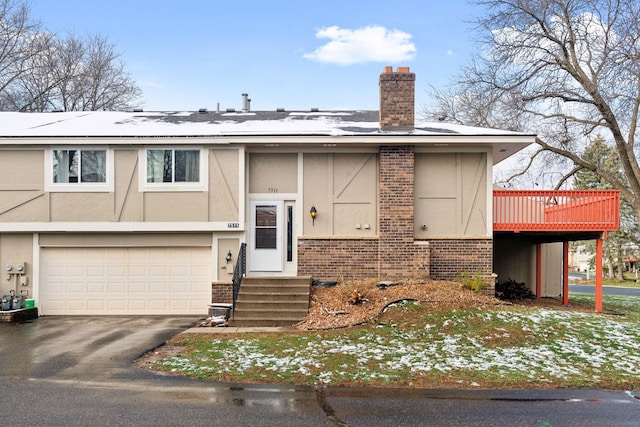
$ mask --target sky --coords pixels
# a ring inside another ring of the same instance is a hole
[[[31,0],[31,13],[47,30],[62,35],[103,35],[120,51],[127,70],[143,90],[142,105],[145,111],[193,111],[201,108],[214,109],[242,108],[242,92],[249,95],[252,110],[299,109],[319,108],[323,110],[349,109],[375,110],[379,108],[378,78],[386,66],[408,66],[416,75],[416,111],[427,103],[429,86],[443,88],[469,59],[475,49],[472,19],[479,14],[479,9],[463,0],[436,1],[432,0],[324,0],[320,1],[264,0],[221,1],[215,0]]]

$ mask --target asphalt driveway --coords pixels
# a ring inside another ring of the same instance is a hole
[[[25,378],[85,381],[102,381],[145,374],[131,365],[135,359],[161,344],[172,336],[194,325],[198,319],[194,317],[159,317],[119,316],[115,317],[51,316],[24,323],[0,323],[0,335],[2,342],[0,346],[0,378],[27,379]]]
[[[305,425],[324,426],[443,425],[561,425],[598,426],[603,425],[636,426],[640,411],[636,398],[626,393],[589,390],[444,390],[299,387],[283,384],[229,384],[156,374],[133,366],[133,360],[196,323],[196,318],[137,317],[45,317],[23,324],[0,324],[0,424],[19,427],[38,425],[63,426],[172,426],[249,425],[262,426]]]

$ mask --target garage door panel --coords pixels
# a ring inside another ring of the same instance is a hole
[[[86,276],[95,278],[102,277],[106,277],[107,273],[105,266],[99,265],[88,265],[86,268]]]
[[[90,299],[92,300],[87,300],[86,305],[86,309],[90,312],[100,312],[105,310],[106,305],[104,300],[98,299]],[[82,300],[75,300],[70,308],[72,311],[76,306],[78,311],[82,309]]]
[[[85,275],[85,268],[81,266],[77,266],[75,267],[67,267],[66,272],[66,276],[69,277],[84,277]]]
[[[145,283],[143,282],[129,282],[128,287],[129,293],[136,294],[146,294],[147,292],[147,288]]]
[[[170,292],[180,294],[187,294],[191,292],[189,284],[185,282],[174,282],[170,283]]]
[[[186,276],[190,274],[189,267],[185,265],[182,265],[178,266],[172,266],[170,269],[170,273],[172,277],[175,277]]]
[[[150,299],[148,302],[148,309],[153,310],[151,311],[162,312],[169,311],[171,306],[169,301],[162,299],[163,300],[157,299]]]
[[[129,266],[129,268],[128,272],[129,278],[136,277],[146,277],[147,275],[147,271],[145,266],[139,266],[135,265],[133,266]]]
[[[154,278],[154,281],[149,282],[149,289],[150,293],[154,294],[155,293],[163,293],[169,291],[167,282],[158,282],[156,278]]]
[[[126,277],[127,275],[127,267],[124,265],[119,265],[117,266],[109,266],[107,270],[107,273],[109,277]]]
[[[149,275],[153,277],[166,277],[169,273],[169,271],[166,266],[162,265],[158,266],[159,265],[151,265],[149,268]]]
[[[101,282],[97,283],[91,282],[93,283],[87,283],[87,293],[94,294],[99,293],[97,294],[101,294],[105,293],[105,284]]]
[[[42,255],[42,271],[39,304],[43,315],[81,314],[206,314],[207,306],[211,301],[210,274],[211,252],[207,248],[44,248]]]
[[[63,289],[66,288],[63,292],[69,295],[78,294],[83,294],[87,292],[86,287],[84,282],[68,282],[65,288],[63,285]]]
[[[60,309],[67,309],[73,312],[82,312],[85,308],[92,300],[88,300],[77,298],[72,297],[68,297],[62,299],[60,304],[56,304],[55,308],[59,310]]]
[[[147,306],[147,300],[145,299],[130,299],[128,302],[130,310],[135,311],[143,312],[146,310]]]

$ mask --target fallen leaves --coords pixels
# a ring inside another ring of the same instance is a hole
[[[295,327],[302,330],[315,330],[341,328],[358,325],[377,318],[386,306],[394,302],[404,300],[415,300],[434,308],[449,308],[479,306],[496,306],[504,303],[494,298],[467,290],[460,283],[446,281],[426,280],[418,282],[411,282],[394,285],[377,286],[377,281],[359,281],[340,283],[332,288],[313,287],[309,312],[306,319],[299,323]]]

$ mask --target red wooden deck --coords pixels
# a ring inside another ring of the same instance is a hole
[[[516,232],[525,231],[613,231],[619,229],[619,190],[543,190],[539,191],[501,190],[494,190],[493,195],[493,231],[512,231]]]
[[[618,230],[620,221],[619,212],[620,193],[616,190],[543,190],[539,191],[493,190],[493,231],[508,232],[552,233],[565,236],[563,240],[563,303],[568,305],[568,241],[573,233],[602,233],[596,240],[596,271],[595,308],[596,312],[602,312],[603,279],[602,274],[603,242],[607,232]],[[541,246],[537,243],[536,254],[536,293],[540,298],[541,290]]]

